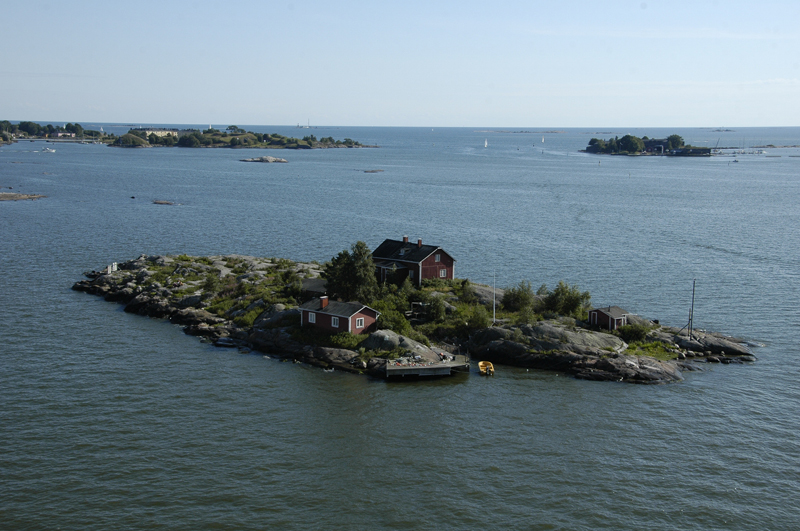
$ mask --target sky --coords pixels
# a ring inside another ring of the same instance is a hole
[[[46,122],[255,125],[482,127],[697,127],[800,126],[800,1],[655,0],[557,1],[315,1],[149,1],[0,1],[3,36],[0,47],[0,119]]]

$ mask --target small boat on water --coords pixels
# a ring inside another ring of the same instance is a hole
[[[487,361],[480,361],[478,365],[479,369],[481,375],[494,375],[494,368],[492,363]]]
[[[53,153],[57,150],[47,147],[46,146],[43,150],[43,152],[49,153]]]

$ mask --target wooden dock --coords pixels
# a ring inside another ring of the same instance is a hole
[[[404,378],[435,377],[449,376],[456,372],[469,372],[470,369],[469,360],[465,355],[455,355],[453,360],[437,362],[405,362],[394,360],[388,361],[386,365],[386,379]]]

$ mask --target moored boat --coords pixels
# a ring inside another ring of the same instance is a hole
[[[478,365],[481,375],[494,375],[494,368],[492,363],[487,361],[480,361]]]

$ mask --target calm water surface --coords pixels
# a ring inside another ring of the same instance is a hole
[[[800,392],[796,383],[800,237],[800,149],[770,149],[767,154],[692,160],[590,156],[577,153],[592,136],[666,136],[675,130],[592,131],[572,129],[560,134],[491,133],[470,129],[319,128],[315,136],[349,137],[381,148],[279,152],[289,164],[244,164],[237,159],[276,152],[172,149],[120,150],[95,145],[58,145],[54,154],[41,153],[42,142],[0,147],[0,187],[49,196],[38,201],[0,203],[0,529],[260,529],[264,528],[419,529],[796,529],[800,524],[796,494],[800,487]],[[324,261],[359,239],[373,247],[404,234],[443,246],[457,258],[456,275],[505,287],[526,279],[536,286],[565,280],[591,292],[595,303],[615,305],[681,327],[688,317],[692,280],[697,278],[696,325],[735,335],[755,344],[759,362],[748,366],[712,366],[678,384],[652,387],[578,381],[556,374],[500,366],[493,380],[467,375],[431,382],[393,384],[209,347],[168,323],[125,314],[118,305],[68,289],[87,270],[146,254],[244,254]],[[800,144],[798,127],[717,133],[700,129],[676,131],[694,145]],[[247,127],[254,130],[296,135],[294,128]],[[157,199],[179,202],[171,208],[153,204]]]

